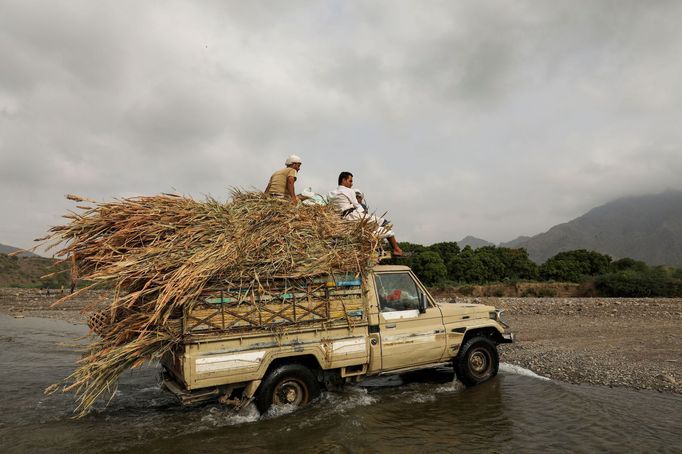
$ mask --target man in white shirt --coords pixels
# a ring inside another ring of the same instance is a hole
[[[393,256],[400,256],[404,255],[398,243],[392,230],[381,227],[383,220],[367,213],[363,206],[358,202],[355,191],[351,189],[353,184],[353,175],[349,172],[345,171],[340,173],[338,180],[339,187],[329,194],[330,203],[334,209],[340,213],[343,219],[350,220],[358,220],[370,215],[378,225],[383,237],[387,239],[392,249]]]

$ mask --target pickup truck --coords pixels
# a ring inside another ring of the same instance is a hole
[[[331,276],[314,279],[278,279],[259,283],[258,288],[214,289],[209,291],[180,319],[181,340],[175,349],[162,358],[164,386],[186,405],[212,399],[240,408],[253,400],[261,413],[274,405],[304,406],[316,398],[322,389],[331,389],[372,376],[401,373],[448,364],[453,366],[459,380],[468,386],[476,385],[496,376],[499,362],[497,344],[513,342],[513,335],[495,307],[476,304],[437,303],[408,266],[376,265],[362,278],[353,275]]]

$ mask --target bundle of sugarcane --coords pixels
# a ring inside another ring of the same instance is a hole
[[[68,214],[69,224],[52,228],[46,240],[54,246],[63,246],[56,256],[72,264],[72,273],[93,284],[55,303],[60,305],[81,292],[97,286],[114,287],[114,295],[109,307],[108,326],[99,319],[97,332],[101,336],[89,345],[74,373],[48,390],[76,391],[79,415],[85,414],[101,394],[113,392],[123,371],[159,357],[174,347],[180,334],[168,327],[177,315],[190,308],[207,288],[258,288],[263,282],[274,279],[297,279],[337,273],[364,274],[379,241],[375,224],[370,221],[344,222],[330,207],[296,205],[259,193],[234,191],[230,202],[222,203],[210,198],[202,203],[186,197],[169,195],[129,198],[106,203],[100,203],[69,195],[71,200],[92,202],[92,206],[78,206],[81,212]]]

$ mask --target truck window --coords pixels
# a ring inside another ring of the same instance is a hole
[[[411,276],[407,273],[392,273],[390,274],[379,274],[375,275],[376,287],[382,313],[383,312],[410,310],[417,310],[419,307],[419,299],[420,291]]]

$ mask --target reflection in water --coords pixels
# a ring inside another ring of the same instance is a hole
[[[326,393],[310,407],[292,413],[286,408],[277,408],[261,416],[252,405],[238,414],[226,407],[211,405],[189,408],[180,407],[172,397],[159,389],[154,366],[126,374],[110,407],[99,405],[93,413],[80,420],[72,420],[73,399],[71,395],[43,396],[42,389],[71,372],[78,354],[60,344],[86,333],[86,328],[56,321],[36,319],[15,319],[0,315],[0,354],[4,371],[1,375],[0,452],[91,452],[116,451],[154,453],[181,452],[211,452],[240,449],[251,452],[280,451],[343,452],[395,451],[399,452],[454,451],[478,452],[615,451],[643,451],[682,452],[680,441],[682,402],[680,396],[600,387],[568,385],[522,374],[512,367],[503,366],[497,378],[480,386],[466,389],[453,378],[452,369],[443,369],[368,380],[361,386],[348,386],[342,392]]]

